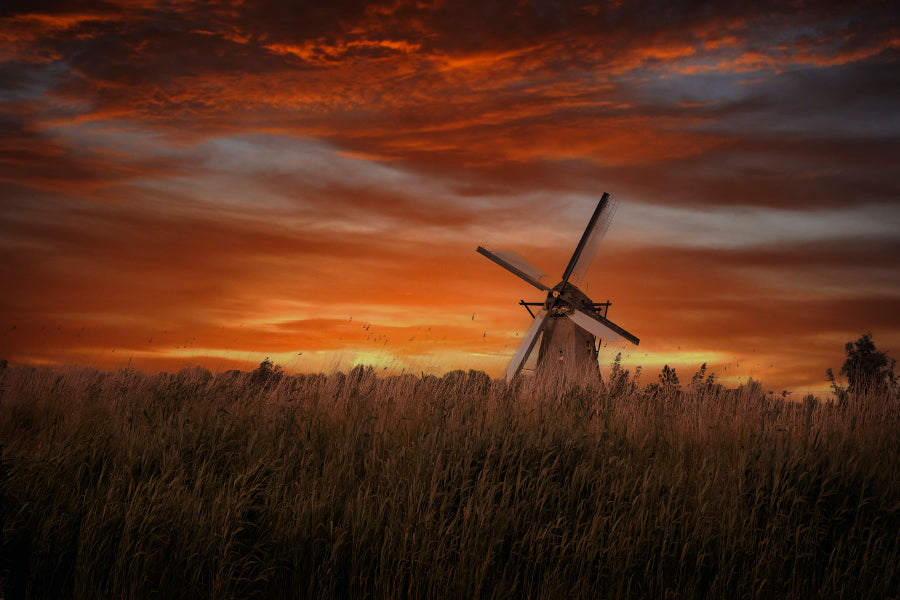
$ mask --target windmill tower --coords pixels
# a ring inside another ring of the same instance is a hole
[[[479,246],[476,251],[547,294],[545,302],[520,302],[533,316],[534,320],[506,371],[506,378],[509,382],[517,375],[531,353],[538,338],[543,334],[538,357],[537,372],[557,372],[573,374],[598,371],[596,340],[627,340],[637,346],[639,339],[606,318],[610,303],[594,303],[569,280],[573,277],[580,278],[587,269],[608,227],[616,204],[608,193],[604,192],[558,284],[551,288],[540,281],[544,273],[520,256],[512,252],[491,251]],[[531,307],[540,307],[537,313],[532,312]]]

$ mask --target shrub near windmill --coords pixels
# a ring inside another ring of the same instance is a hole
[[[479,246],[476,251],[547,294],[545,302],[520,302],[535,318],[506,371],[506,378],[509,382],[518,374],[530,355],[538,339],[542,335],[537,367],[537,373],[579,377],[587,373],[598,373],[596,344],[600,339],[610,341],[625,340],[638,345],[638,338],[606,318],[609,303],[595,303],[569,280],[573,277],[581,278],[590,264],[598,246],[609,226],[616,204],[608,193],[604,192],[563,274],[560,282],[551,288],[540,281],[545,274],[518,254],[507,251],[491,251]],[[541,306],[537,314],[531,312],[530,306]]]

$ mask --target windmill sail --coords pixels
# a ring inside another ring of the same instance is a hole
[[[541,310],[537,314],[523,340],[512,359],[506,372],[506,380],[509,382],[518,374],[531,352],[540,334],[549,315],[547,311]]]
[[[502,251],[498,250],[492,250],[493,254],[538,281],[547,274],[537,267],[530,263],[527,259],[515,252],[506,250]]]
[[[582,280],[598,249],[600,243],[608,230],[618,204],[610,194],[607,202],[600,213],[590,230],[585,232],[587,236],[584,246],[581,251],[580,255],[575,262],[570,276],[578,280]]]
[[[545,274],[541,270],[534,266],[521,256],[513,252],[493,252],[479,246],[476,251],[485,256],[491,260],[539,289],[547,292],[551,289],[547,286],[538,280]]]
[[[624,339],[629,341],[634,344],[639,344],[639,339],[635,336],[602,316],[590,314],[576,308],[573,313],[568,315],[575,323],[595,336],[608,341],[616,341]]]

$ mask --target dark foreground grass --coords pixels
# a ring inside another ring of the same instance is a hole
[[[200,369],[173,376],[82,370],[8,369],[0,373],[0,433],[3,445],[3,533],[0,578],[6,597],[65,598],[531,597],[536,598],[891,598],[900,591],[900,420],[896,398],[870,398],[846,408],[776,399],[751,385],[735,392],[714,388],[661,395],[594,388],[539,389],[528,381],[514,389],[480,375],[455,373],[443,379],[411,377],[377,378],[369,369],[328,376],[287,377],[267,382],[235,374],[211,377]]]

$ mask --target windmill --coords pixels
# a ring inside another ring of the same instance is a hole
[[[570,281],[570,277],[581,278],[587,269],[601,240],[609,226],[616,205],[608,193],[604,192],[563,274],[560,282],[551,288],[540,281],[545,274],[521,256],[512,252],[491,251],[479,246],[476,251],[547,294],[545,302],[520,302],[532,315],[534,320],[506,371],[506,378],[509,382],[517,375],[530,355],[539,336],[543,335],[538,358],[538,371],[556,370],[582,372],[586,369],[597,370],[597,353],[594,341],[601,339],[609,341],[626,340],[636,345],[640,342],[635,336],[606,318],[610,303],[595,303]],[[541,307],[536,314],[531,311],[531,307]]]

